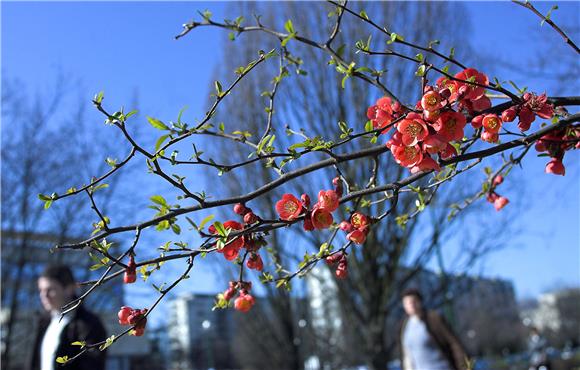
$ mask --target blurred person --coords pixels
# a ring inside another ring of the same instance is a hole
[[[467,369],[469,359],[462,345],[443,317],[434,311],[429,311],[424,308],[422,296],[417,289],[409,289],[404,291],[401,297],[404,310],[407,315],[402,322],[399,335],[399,347],[401,351],[401,361],[403,370],[463,370]]]
[[[530,355],[530,363],[529,370],[550,370],[550,365],[547,353],[548,344],[546,339],[542,337],[537,327],[530,327],[530,335],[528,339],[528,351]]]
[[[57,357],[68,356],[69,360],[81,351],[81,347],[70,345],[74,342],[83,341],[89,344],[97,343],[106,339],[106,331],[100,319],[81,305],[72,312],[61,318],[61,307],[70,302],[76,298],[76,283],[72,272],[69,267],[61,265],[52,265],[47,267],[38,279],[39,296],[45,313],[38,318],[38,324],[34,339],[32,351],[28,365],[28,370],[54,370],[58,369],[77,370],[105,370],[106,353],[97,349],[89,350],[73,361],[63,366],[56,362]]]

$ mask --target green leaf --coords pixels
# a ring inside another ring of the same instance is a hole
[[[295,33],[295,32],[292,21],[289,18],[285,23],[285,25],[284,26],[286,31],[291,34]]]
[[[546,18],[541,21],[541,25],[542,27],[546,20],[550,20],[551,19],[551,15],[552,11],[557,10],[559,6],[555,5],[551,7],[551,8],[548,12],[545,17]]]
[[[159,149],[170,135],[161,135],[163,136],[159,137],[155,144],[155,151],[156,153]]]
[[[161,121],[155,118],[147,116],[147,119],[150,125],[157,129],[162,130],[169,130],[169,127],[167,126]]]
[[[345,75],[342,79],[341,82],[341,86],[343,90],[345,87],[346,80],[349,78],[349,75]]]
[[[227,236],[227,233],[225,228],[221,222],[217,221],[216,220],[213,224],[217,232],[220,236]]]
[[[416,76],[421,77],[425,75],[426,66],[423,64],[421,64],[418,68],[416,72],[415,73]]]
[[[369,119],[365,124],[365,132],[369,132],[373,130],[374,128],[372,123]]]
[[[228,37],[230,41],[234,41],[235,40],[235,36],[234,32],[230,32],[228,35]]]
[[[43,201],[47,201],[51,200],[51,197],[48,196],[43,194],[38,194],[38,198]]]
[[[114,168],[117,166],[117,159],[112,158],[108,157],[107,157],[105,161],[108,165]]]
[[[64,356],[60,357],[57,357],[56,362],[60,364],[66,364],[64,363],[68,362],[68,356]]]
[[[369,20],[369,18],[367,14],[364,10],[361,10],[359,13],[359,15],[363,18],[367,20]]]
[[[86,344],[86,342],[84,341],[76,341],[71,343],[72,346],[79,346],[83,349]]]
[[[112,335],[108,338],[107,338],[105,343],[100,346],[99,345],[99,350],[102,351],[104,350],[114,343],[115,339],[115,335]]]
[[[221,97],[223,94],[222,89],[223,89],[221,84],[220,82],[216,80],[214,83],[214,86],[218,97]]]
[[[104,96],[104,92],[102,91],[99,92],[99,93],[94,96],[93,101],[97,104],[101,104],[103,100]]]
[[[397,41],[404,41],[404,39],[401,35],[395,34],[397,33],[392,32],[390,36],[390,40],[387,41],[387,44],[391,44]]]
[[[281,45],[283,47],[285,47],[288,42],[293,38],[293,35],[290,35],[288,36],[282,40]]]
[[[155,195],[151,197],[150,196],[150,200],[157,204],[161,205],[162,206],[166,207],[168,206],[166,200],[160,195]]]
[[[203,219],[200,224],[198,228],[198,230],[204,229],[202,228],[209,222],[215,218],[216,217],[212,214]]]

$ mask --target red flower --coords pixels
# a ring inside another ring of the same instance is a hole
[[[394,156],[395,147],[403,146],[401,138],[401,133],[397,131],[395,131],[393,135],[391,137],[386,143],[386,147],[390,149]]]
[[[133,325],[135,326],[131,333],[136,336],[143,336],[147,320],[145,316],[147,309],[132,309],[131,307],[123,306],[118,313],[119,323],[122,325]]]
[[[318,208],[323,209],[329,212],[333,212],[338,208],[339,204],[339,198],[337,194],[334,190],[326,190],[328,191],[321,190],[318,195]]]
[[[133,310],[132,308],[127,306],[123,306],[118,313],[119,323],[119,324],[124,325],[129,325],[129,321],[128,320]]]
[[[441,114],[441,115],[434,124],[433,126],[438,133],[447,139],[447,141],[457,141],[462,139],[464,134],[464,128],[466,124],[466,120],[464,115],[453,111],[449,111]]]
[[[491,203],[493,203],[500,197],[494,192],[490,192],[492,193],[488,193],[486,197],[487,201]]]
[[[233,208],[234,212],[235,213],[239,215],[245,215],[248,211],[244,204],[239,203],[233,206],[235,207]]]
[[[391,105],[391,99],[387,97],[384,97],[377,100],[376,105],[369,107],[367,111],[367,116],[371,121],[375,129],[382,128],[388,126],[392,121],[393,117],[392,113],[393,113]],[[387,133],[390,128],[382,132]]]
[[[502,182],[503,184],[503,176],[499,175],[498,175],[494,177],[493,181],[493,185],[494,187],[500,185]]]
[[[461,89],[464,85],[467,89],[464,98],[471,100],[476,100],[483,96],[485,92],[485,88],[483,87],[477,86],[469,82],[473,82],[482,85],[486,86],[490,83],[488,77],[484,74],[472,68],[468,68],[456,74],[455,78],[466,81],[468,82],[457,82]]]
[[[356,244],[362,245],[365,242],[366,238],[366,233],[360,230],[356,229],[355,229],[346,236],[348,240],[352,241]]]
[[[342,221],[339,225],[339,228],[344,231],[348,233],[352,231],[354,228],[352,224],[350,222],[346,221]]]
[[[501,120],[497,115],[493,114],[488,114],[484,116],[482,123],[483,126],[486,131],[494,134],[498,133],[502,126],[502,122]]]
[[[546,165],[545,170],[546,173],[550,173],[556,175],[560,175],[564,176],[565,174],[565,168],[561,160],[557,158],[552,158],[550,162]]]
[[[243,293],[243,291],[235,301],[234,304],[235,309],[241,312],[245,313],[249,311],[255,303],[255,300],[253,296],[252,296],[248,293]]]
[[[525,106],[520,109],[520,111],[518,115],[519,119],[518,128],[522,131],[526,131],[528,130],[535,119],[535,116],[532,110]]]
[[[482,140],[491,143],[497,143],[499,140],[499,135],[496,133],[492,133],[487,131],[483,131],[485,132],[482,132],[481,137]]]
[[[237,257],[241,248],[243,247],[244,243],[244,239],[242,236],[238,236],[235,240],[231,241],[233,239],[230,237],[226,240],[226,244],[223,248],[218,250],[218,252],[223,254],[226,259],[231,261]],[[243,230],[243,225],[233,220],[225,221],[223,225],[226,230]]]
[[[282,220],[291,221],[298,217],[302,211],[302,205],[300,201],[296,197],[291,194],[284,194],[281,199],[276,204],[276,210]]]
[[[421,107],[425,110],[431,112],[439,110],[445,106],[447,102],[438,92],[434,91],[427,91],[423,96],[421,100]]]
[[[477,99],[478,100],[471,101],[471,107],[473,111],[479,112],[488,109],[492,107],[491,100],[486,96],[484,95]]]
[[[481,128],[482,126],[484,115],[479,115],[473,118],[472,117],[471,125],[476,129]]]
[[[434,160],[429,156],[424,156],[423,160],[419,163],[413,167],[411,169],[411,173],[413,174],[424,171],[428,171],[432,170],[436,171],[440,171],[441,169],[437,162]]]
[[[447,143],[446,138],[439,134],[434,134],[426,137],[422,144],[423,150],[430,154],[434,154],[442,151],[446,149]]]
[[[420,118],[419,114],[414,113],[410,113],[407,118],[398,123],[397,130],[401,133],[401,137],[402,143],[406,146],[412,146],[423,140],[428,134],[427,126],[424,120]]]
[[[224,247],[220,250],[218,250],[218,252],[222,253],[226,259],[226,260],[230,261],[236,259],[238,256],[241,248],[237,248],[237,247],[230,244]]]
[[[224,299],[228,301],[232,299],[235,295],[237,292],[237,291],[234,286],[230,286],[224,293],[223,295]]]
[[[495,207],[496,211],[499,211],[506,206],[509,202],[510,201],[506,198],[502,196],[499,196],[494,202],[494,209]]]
[[[512,122],[515,118],[517,114],[517,111],[515,107],[511,107],[502,112],[502,113],[501,117],[503,122]]]
[[[245,224],[252,224],[258,221],[258,217],[252,212],[249,212],[245,214],[243,218]]]
[[[332,214],[328,211],[318,207],[314,207],[312,214],[311,219],[313,227],[317,229],[325,229],[329,227],[333,222],[333,218]]]
[[[369,220],[367,216],[359,212],[354,212],[351,217],[351,224],[355,229],[359,229],[369,224]]]
[[[402,146],[392,147],[391,150],[392,152],[395,147],[393,154],[397,162],[402,166],[407,167],[411,167],[415,165],[420,162],[423,158],[423,154],[418,144],[414,146]]]
[[[256,253],[252,253],[246,264],[246,266],[250,269],[254,269],[258,271],[262,271],[263,269],[263,260],[262,260],[260,255]]]
[[[547,97],[545,93],[538,96],[532,93],[526,93],[523,97],[525,102],[524,106],[528,108],[541,118],[547,119],[551,118],[554,114],[554,108],[552,104],[547,103]]]
[[[136,266],[133,255],[130,255],[130,258],[124,273],[124,277],[123,279],[125,284],[135,283],[136,279]]]
[[[441,158],[444,159],[448,159],[456,155],[457,155],[457,149],[452,145],[448,143],[445,149],[440,153]]]
[[[441,77],[437,80],[436,84],[440,87],[439,88],[443,90],[447,89],[449,91],[449,95],[448,100],[452,102],[456,101],[458,97],[458,82],[457,82],[446,77]],[[443,91],[440,92],[443,94]]]

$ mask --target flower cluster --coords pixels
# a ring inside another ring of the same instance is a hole
[[[304,214],[304,219],[303,228],[307,231],[311,231],[315,229],[325,229],[330,227],[334,221],[332,214],[339,206],[339,199],[342,195],[343,191],[342,183],[338,177],[333,180],[335,190],[321,190],[318,195],[318,202],[310,209],[310,197],[306,194],[302,194],[301,200],[297,199],[293,194],[284,194],[280,200],[276,204],[276,210],[281,220],[288,221],[294,220]]]
[[[356,244],[362,245],[365,241],[368,234],[370,230],[370,222],[369,217],[359,212],[354,212],[351,216],[350,221],[342,221],[339,226],[341,230],[347,233],[346,238]]]
[[[224,247],[218,250],[219,253],[223,254],[226,259],[230,261],[236,259],[239,255],[241,249],[245,247],[250,254],[246,264],[248,268],[262,271],[263,267],[263,261],[261,257],[258,253],[259,249],[266,244],[264,239],[253,234],[249,234],[244,236],[232,237],[228,237]],[[261,220],[250,208],[243,204],[239,203],[233,206],[234,212],[242,217],[244,224],[231,220],[224,222],[223,226],[226,231],[242,231],[249,226]],[[218,233],[215,225],[211,225],[208,230],[210,234],[214,235]]]
[[[342,252],[338,252],[325,258],[327,265],[331,266],[337,265],[335,272],[336,277],[340,279],[344,279],[348,276],[348,272],[347,268],[348,266],[346,254]]]
[[[525,93],[523,97],[522,103],[510,107],[502,112],[501,117],[494,114],[478,115],[472,119],[472,124],[474,128],[483,128],[481,139],[491,143],[495,143],[499,141],[499,132],[504,122],[511,122],[518,118],[518,128],[523,132],[529,129],[537,116],[541,118],[548,119],[554,115],[554,107],[548,103],[546,93],[539,96],[532,93]]]
[[[130,307],[123,306],[118,313],[119,324],[124,325],[130,325],[135,326],[131,332],[132,335],[139,336],[143,336],[145,328],[147,322],[147,318],[145,316],[148,310],[146,309],[134,309]]]
[[[487,201],[493,204],[496,211],[499,211],[506,206],[510,202],[507,198],[499,195],[495,190],[497,186],[503,183],[503,176],[498,175],[493,178],[492,185],[487,195]]]
[[[472,68],[468,68],[459,73],[454,77],[470,82],[463,82],[443,77],[438,80],[435,86],[426,86],[422,98],[416,105],[417,112],[408,112],[405,117],[397,122],[394,126],[396,130],[386,145],[391,151],[397,163],[410,169],[412,173],[428,170],[440,171],[438,163],[431,155],[437,155],[444,160],[458,154],[452,143],[459,141],[463,138],[466,124],[466,116],[461,112],[466,110],[469,114],[491,108],[491,101],[484,95],[486,87],[489,83],[487,76]],[[388,111],[380,108],[390,106],[390,99],[385,97],[380,99],[375,106],[368,109],[367,114],[375,126],[385,122],[393,122],[397,117],[394,110]],[[378,111],[382,112],[378,121],[379,114],[369,114]],[[400,116],[402,111],[395,112]]]
[[[239,294],[234,303],[234,308],[241,312],[248,312],[252,308],[255,303],[255,298],[249,293],[252,286],[251,282],[235,282],[231,281],[227,290],[223,294],[223,298],[229,302],[239,291]]]
[[[580,149],[580,127],[576,126],[570,128],[554,131],[541,137],[535,144],[535,148],[538,152],[545,153],[551,157],[545,168],[545,172],[557,175],[565,176],[565,168],[563,162],[563,158],[566,151],[574,149]]]
[[[538,95],[529,92],[523,95],[522,102],[507,109],[499,116],[495,114],[477,114],[491,107],[491,101],[484,93],[490,81],[486,75],[472,68],[467,68],[455,75],[454,79],[445,77],[439,78],[434,86],[426,86],[421,100],[416,104],[415,111],[407,112],[397,103],[392,103],[390,98],[384,97],[377,100],[376,104],[368,108],[367,115],[374,127],[384,129],[382,133],[389,131],[392,124],[396,129],[386,145],[391,151],[397,163],[410,169],[411,173],[430,170],[440,171],[440,166],[432,155],[438,155],[439,159],[449,159],[458,153],[454,144],[462,140],[468,116],[472,116],[471,125],[477,129],[482,128],[481,139],[490,143],[499,142],[499,132],[503,123],[513,121],[517,116],[519,120],[518,126],[522,132],[528,130],[535,117],[550,118],[554,113],[554,107],[547,102],[546,94]]]

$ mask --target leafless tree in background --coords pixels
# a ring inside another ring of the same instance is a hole
[[[95,274],[88,268],[96,262],[77,252],[51,253],[48,249],[56,243],[68,242],[88,233],[87,225],[100,221],[84,199],[78,198],[71,202],[55,204],[46,211],[37,194],[55,191],[65,192],[71,183],[81,184],[91,182],[91,177],[106,171],[108,166],[105,161],[106,157],[114,158],[119,154],[114,141],[101,139],[98,128],[104,126],[101,121],[88,116],[89,108],[85,102],[90,98],[77,96],[76,82],[60,73],[57,77],[51,91],[33,94],[18,81],[10,80],[3,81],[2,96],[2,207],[3,259],[1,295],[4,313],[2,365],[7,369],[13,368],[24,359],[15,354],[27,348],[26,344],[30,337],[28,330],[14,332],[15,322],[33,324],[31,307],[37,307],[37,298],[35,278],[43,267],[41,261],[56,263],[69,263],[75,261],[78,281],[87,280]],[[113,203],[113,195],[117,192],[122,177],[115,177],[108,183],[112,193],[94,194],[94,200],[105,215],[114,213],[118,216],[124,213]],[[108,301],[96,297],[94,301],[97,310]],[[111,295],[113,286],[98,293],[101,297]]]
[[[298,294],[291,294],[266,283],[264,290],[275,315],[253,314],[258,318],[243,320],[251,340],[242,340],[244,353],[253,353],[253,366],[261,358],[284,368],[300,369],[309,354],[299,344],[314,340],[316,354],[327,353],[319,360],[330,366],[366,363],[371,368],[382,368],[391,356],[397,334],[388,330],[387,322],[396,309],[398,292],[430,261],[435,260],[440,269],[465,270],[492,247],[490,241],[480,240],[475,245],[465,245],[464,258],[453,262],[453,266],[444,266],[442,250],[457,226],[466,220],[459,217],[447,221],[449,206],[476,192],[472,186],[459,179],[451,186],[431,199],[429,210],[409,219],[403,227],[392,222],[376,228],[362,248],[358,248],[349,256],[349,279],[336,282],[337,292],[330,294],[327,300],[339,299],[343,327],[337,333],[329,326],[323,336],[309,325],[304,331],[296,326],[304,316],[295,303],[305,296],[305,285],[294,281],[293,288]],[[272,80],[284,67],[290,76],[282,80],[275,90],[276,108],[273,117],[279,127],[287,124],[288,132],[275,131],[276,142],[286,147],[303,140],[300,130],[323,137],[340,135],[338,125],[328,126],[329,122],[346,122],[349,127],[363,127],[366,120],[366,108],[379,97],[379,92],[369,90],[368,85],[354,79],[346,81],[346,88],[341,89],[341,76],[337,75],[327,56],[315,49],[290,42],[286,46],[289,53],[280,62],[262,66],[260,72],[242,82],[213,120],[215,127],[223,121],[226,132],[229,124],[256,133],[265,132],[268,113],[264,111],[268,100],[258,95],[273,88]],[[350,4],[355,11],[364,10],[390,29],[407,38],[426,45],[437,39],[444,39],[449,43],[440,48],[450,50],[455,44],[461,60],[469,61],[469,26],[461,15],[463,10],[460,4],[424,3],[420,8],[405,2],[388,3],[362,3]],[[242,15],[251,23],[252,14],[260,15],[260,22],[272,28],[282,28],[286,19],[292,19],[298,33],[314,40],[325,40],[332,31],[328,26],[328,13],[335,9],[324,3],[287,3],[280,4],[247,4],[231,7],[231,18]],[[290,233],[284,230],[269,236],[270,265],[265,269],[272,271],[280,260],[300,262],[305,251],[316,251],[323,242],[318,233]],[[227,41],[227,53],[217,72],[217,80],[231,77],[234,69],[250,60],[256,49],[269,50],[278,46],[278,40],[259,33],[242,34],[243,42]],[[381,78],[392,91],[411,105],[422,89],[420,78],[412,79],[416,65],[382,59],[369,67],[386,71]],[[405,171],[389,155],[369,164],[363,161],[339,168],[347,179],[355,179],[350,185],[352,190],[367,185],[369,173],[374,173],[380,184],[396,181]],[[256,166],[223,174],[227,195],[238,194],[240,188],[256,188],[275,179],[279,175],[271,168]],[[349,45],[377,34],[345,15],[335,43]],[[314,198],[313,189],[331,188],[330,180],[338,173],[330,169],[322,175],[308,176],[308,182],[293,183],[283,191],[296,194],[307,193]],[[247,206],[270,212],[259,216],[270,219],[275,218],[274,205],[284,192],[272,192]],[[218,146],[212,154],[218,163],[229,158],[243,158],[246,153],[234,146],[228,145],[226,150]],[[400,197],[397,207],[397,215],[409,215],[416,209],[414,196]],[[371,207],[370,214],[380,214],[387,205],[370,206],[370,197],[368,203],[358,205],[362,212]],[[347,59],[358,63],[358,55],[347,47],[342,52]],[[433,287],[434,292],[444,297],[446,282],[443,272],[440,287]],[[309,62],[298,67],[288,65],[288,58],[299,58]],[[329,338],[341,336],[347,339],[329,342]],[[291,162],[283,169],[294,169]],[[312,156],[313,161],[323,158]],[[222,216],[231,218],[231,213]]]

